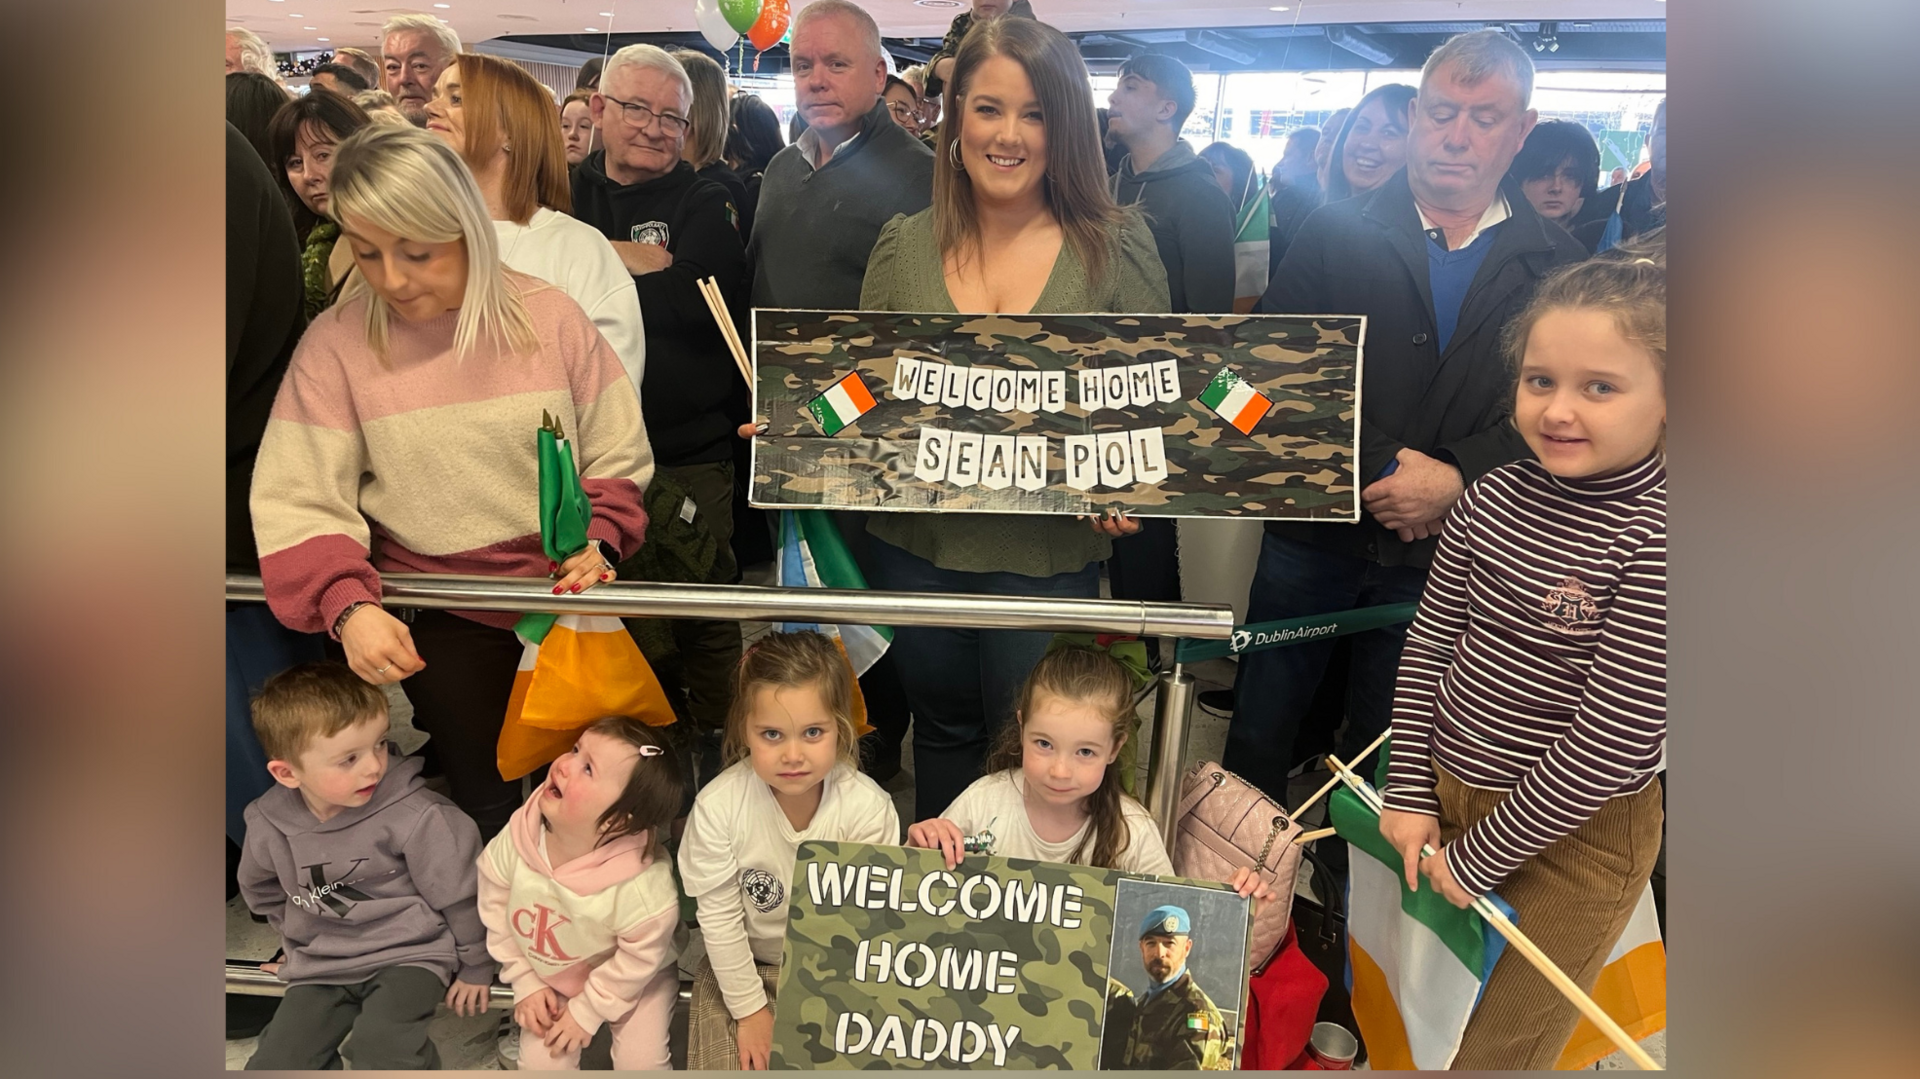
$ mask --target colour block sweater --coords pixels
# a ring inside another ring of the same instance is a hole
[[[298,790],[278,785],[247,807],[245,840],[237,878],[245,903],[279,932],[286,955],[277,975],[288,984],[348,985],[363,982],[393,966],[416,966],[433,971],[444,983],[455,977],[468,984],[491,985],[495,970],[476,904],[475,858],[481,845],[476,824],[443,796],[425,788],[419,758],[395,756],[367,805],[342,809],[327,821],[319,821]]]
[[[697,794],[679,849],[678,864],[685,891],[696,899],[708,957],[730,1014],[739,1020],[765,1007],[768,1001],[754,964],[779,964],[782,959],[797,846],[807,840],[899,844],[900,824],[891,797],[870,778],[845,764],[837,764],[827,777],[821,800],[806,830],[794,829],[766,783],[745,759],[725,769]]]
[[[548,564],[540,538],[536,434],[544,411],[560,419],[593,509],[588,534],[624,558],[642,543],[646,525],[641,495],[653,472],[636,393],[620,361],[576,302],[555,287],[509,271],[535,328],[538,346],[529,354],[505,355],[482,339],[471,356],[455,357],[453,343],[458,310],[418,324],[391,317],[387,360],[376,357],[366,341],[364,295],[323,313],[303,338],[275,402],[255,469],[251,505],[267,602],[282,623],[303,632],[326,632],[349,603],[380,600],[382,571],[545,578]],[[481,623],[509,629],[518,618],[512,612],[457,612]]]
[[[652,858],[650,834],[624,836],[559,866],[550,864],[539,807],[545,788],[544,784],[515,814],[478,859],[479,914],[486,927],[488,950],[501,965],[501,979],[513,988],[516,1003],[549,986],[565,996],[571,1016],[589,1033],[630,1014],[656,978],[678,979],[674,933],[679,923],[679,893],[669,864]],[[654,993],[665,1013],[649,1017],[661,1032],[660,1055],[664,1062],[673,996]]]
[[[1659,453],[1627,471],[1599,479],[1561,480],[1531,460],[1498,468],[1469,487],[1446,521],[1416,618],[1407,637],[1396,684],[1386,803],[1389,808],[1438,816],[1434,762],[1467,784],[1513,792],[1492,814],[1447,847],[1448,865],[1461,886],[1477,896],[1492,890],[1525,861],[1586,823],[1610,797],[1643,790],[1663,762],[1666,728],[1666,496],[1664,458]]]

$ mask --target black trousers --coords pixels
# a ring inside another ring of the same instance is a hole
[[[498,771],[497,746],[523,645],[511,630],[484,625],[445,611],[421,610],[409,627],[417,650],[426,666],[401,684],[415,710],[414,724],[433,736],[430,745],[442,767],[454,802],[476,821],[484,842],[502,829],[521,801],[521,783],[502,780]]]
[[[438,1070],[441,1060],[428,1034],[428,1024],[448,990],[435,973],[417,966],[395,966],[381,971],[368,981],[346,985],[299,985],[290,987],[263,1033],[246,1070],[338,1070],[341,1066],[339,1046],[351,1032],[353,1039],[348,1051],[355,1070]]]

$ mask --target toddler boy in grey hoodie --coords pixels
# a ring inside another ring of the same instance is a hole
[[[389,762],[387,705],[383,693],[338,663],[311,663],[270,678],[252,704],[253,723],[278,786],[248,806],[239,884],[250,910],[266,917],[282,938],[285,955],[277,973],[290,987],[247,1066],[249,1070],[338,1069],[341,1042],[351,1033],[350,1057],[355,1070],[439,1068],[439,1057],[426,1028],[440,1002],[462,1015],[484,1011],[495,972],[476,905],[479,834],[475,823],[444,797],[424,788],[418,757]]]

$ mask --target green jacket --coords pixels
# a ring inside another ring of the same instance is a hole
[[[1187,972],[1145,1004],[1120,982],[1110,978],[1101,1069],[1231,1070],[1231,1034],[1220,1011]]]
[[[869,517],[868,533],[950,571],[1007,572],[1038,578],[1073,572],[1110,557],[1112,541],[1094,532],[1087,522],[1067,515],[884,513]],[[1032,313],[1165,313],[1169,308],[1167,279],[1151,233],[1136,211],[1126,210],[1124,222],[1111,235],[1105,280],[1093,283],[1071,245],[1064,245]],[[945,285],[941,254],[934,236],[933,209],[894,217],[882,230],[869,259],[860,304],[862,310],[925,313],[958,313]]]

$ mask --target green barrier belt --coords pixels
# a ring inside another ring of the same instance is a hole
[[[1236,626],[1229,641],[1180,639],[1176,649],[1176,662],[1185,663],[1270,649],[1372,630],[1412,620],[1419,607],[1415,602],[1370,607],[1299,618]]]

